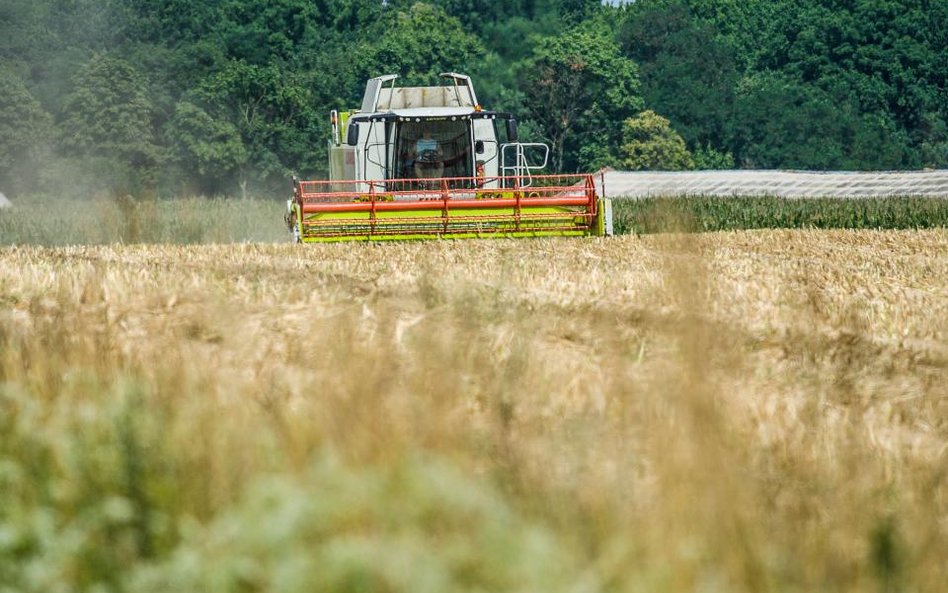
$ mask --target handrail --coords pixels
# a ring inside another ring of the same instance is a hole
[[[421,192],[426,185],[437,185],[439,193],[442,181],[446,183],[449,189],[455,190],[466,189],[470,190],[485,189],[486,183],[500,182],[500,186],[496,191],[510,190],[515,187],[515,182],[520,184],[521,188],[525,187],[522,183],[528,176],[506,175],[485,177],[475,177],[399,178],[379,180],[301,180],[296,182],[300,195],[306,196],[315,195],[329,195],[345,193],[345,190],[331,189],[341,187],[352,187],[351,193],[369,193],[369,188],[388,193],[397,193],[394,187],[418,188],[413,193]],[[534,188],[539,190],[551,187],[571,188],[584,187],[588,181],[592,181],[592,174],[549,174],[547,175],[533,175],[528,178],[538,182],[546,182],[550,185],[539,185]],[[328,188],[320,192],[320,188]],[[561,182],[556,185],[551,182]]]
[[[549,160],[549,146],[543,143],[521,143],[508,143],[501,145],[501,150],[500,169],[502,173],[509,171],[513,171],[513,177],[518,177],[526,179],[526,182],[519,187],[531,187],[533,178],[532,171],[544,169],[547,165]],[[536,165],[531,165],[526,161],[525,147],[540,147],[544,149],[544,156],[542,164]],[[516,150],[514,155],[515,165],[511,166],[505,165],[506,161],[506,150],[512,147]]]
[[[425,204],[435,201],[477,200],[483,202],[495,202],[507,198],[519,198],[524,200],[526,205],[535,204],[537,199],[563,198],[579,198],[587,202],[589,208],[595,209],[596,191],[591,175],[559,175],[537,176],[533,180],[539,184],[528,186],[522,183],[522,178],[514,176],[487,179],[472,177],[462,177],[368,181],[297,181],[293,200],[302,205],[307,204],[330,203],[341,204],[343,208],[354,203],[372,203],[393,202],[400,204],[415,202]],[[484,187],[498,180],[501,187]]]

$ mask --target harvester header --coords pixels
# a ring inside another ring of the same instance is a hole
[[[612,235],[611,203],[597,194],[592,175],[543,175],[550,149],[546,144],[519,142],[517,121],[511,114],[484,110],[478,102],[469,76],[444,72],[445,86],[396,87],[397,75],[380,76],[367,82],[361,110],[331,111],[332,133],[329,143],[329,180],[294,181],[294,196],[288,203],[286,221],[298,242],[443,238],[573,236]]]

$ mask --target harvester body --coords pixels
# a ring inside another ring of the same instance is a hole
[[[332,135],[329,144],[330,180],[294,182],[294,196],[288,203],[287,224],[299,242],[441,238],[566,236],[600,236],[612,233],[611,204],[598,195],[592,175],[542,175],[550,149],[544,144],[519,142],[516,119],[509,114],[483,110],[479,104],[469,77],[462,74],[445,73],[446,86],[397,87],[395,74],[369,79],[360,110],[331,113]]]

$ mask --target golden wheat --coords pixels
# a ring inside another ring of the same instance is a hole
[[[445,589],[663,591],[940,591],[948,578],[948,339],[948,231],[772,231],[563,240],[334,245],[110,246],[0,249],[0,414],[4,440],[0,522],[30,541],[17,558],[48,569],[50,582],[25,569],[0,570],[23,590],[57,582],[131,590],[351,590],[355,565],[364,591]],[[368,541],[397,560],[375,566],[339,563],[336,546]],[[37,508],[53,518],[48,531],[37,531]],[[418,467],[454,468],[433,474]]]

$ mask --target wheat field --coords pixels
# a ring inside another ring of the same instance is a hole
[[[941,592],[948,576],[948,230],[917,231],[761,231],[565,240],[434,242],[376,245],[133,245],[0,248],[0,591],[398,592],[493,591],[544,592]]]

